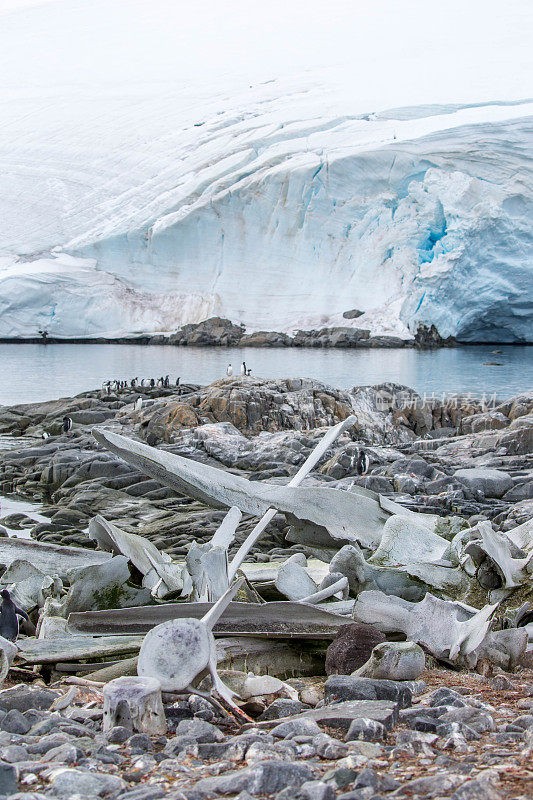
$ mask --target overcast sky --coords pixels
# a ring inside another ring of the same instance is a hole
[[[75,94],[76,87],[169,82],[205,88],[211,84],[231,89],[242,83],[274,79],[320,70],[324,84],[351,94],[355,111],[418,102],[464,102],[522,98],[532,95],[532,0],[329,0],[197,0],[193,3],[171,0],[0,0],[0,9],[4,12],[0,35],[0,67],[3,87],[11,92],[45,86],[55,88],[62,86]]]

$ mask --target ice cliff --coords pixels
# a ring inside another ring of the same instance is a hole
[[[284,330],[346,324],[411,337],[421,323],[464,341],[531,341],[533,309],[532,175],[533,103],[523,99],[525,86],[501,77],[502,68],[464,87],[458,75],[452,91],[428,60],[428,86],[409,74],[409,65],[391,37],[379,75],[368,61],[368,46],[360,57],[368,72],[365,80],[345,54],[338,65],[298,47],[294,64],[267,52],[243,74],[243,35],[255,30],[248,19],[244,29],[226,30],[223,17],[202,17],[206,2],[184,22],[170,0],[83,3],[67,0],[5,15],[0,32],[4,125],[0,133],[0,169],[4,177],[0,198],[0,337],[33,336],[40,327],[57,336],[106,336],[170,330],[217,314],[245,324],[248,330]],[[204,55],[190,52],[194,32],[216,50],[206,68]],[[341,314],[356,307],[365,314],[349,323]],[[293,32],[311,24],[289,14]],[[348,15],[354,5],[337,0],[332,7]],[[438,40],[427,55],[442,61]],[[361,48],[366,27],[362,32],[349,27]],[[520,61],[520,38],[512,54]],[[259,47],[256,32],[247,48]],[[241,49],[228,47],[233,35]],[[417,5],[401,0],[403,10]],[[196,75],[189,61],[202,66]],[[337,38],[348,34],[340,25]]]

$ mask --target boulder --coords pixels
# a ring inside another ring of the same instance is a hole
[[[402,682],[388,680],[342,675],[332,675],[326,680],[324,700],[326,704],[352,700],[369,701],[391,701],[397,704],[401,708],[411,707],[412,697],[411,689]]]
[[[470,489],[480,491],[484,496],[500,498],[509,490],[513,487],[513,481],[511,477],[508,473],[496,469],[484,468],[468,468],[457,470],[453,476]]]
[[[410,641],[404,642],[384,642],[375,647],[369,660],[353,674],[357,676],[378,679],[386,679],[396,681],[407,681],[416,680],[425,668],[425,653],[419,645]]]
[[[368,661],[375,646],[385,641],[385,636],[378,629],[371,625],[362,624],[353,622],[339,627],[336,637],[327,648],[326,655],[326,675],[332,675],[336,674],[343,675],[349,675]]]

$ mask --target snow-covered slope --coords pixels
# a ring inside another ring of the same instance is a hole
[[[452,42],[438,27],[430,42],[420,36],[428,25],[427,6],[414,0],[327,3],[328,19],[309,13],[314,3],[273,1],[268,20],[254,2],[203,0],[187,11],[170,0],[63,0],[0,17],[0,74],[7,76],[1,91],[3,126],[0,130],[0,337],[31,336],[41,327],[58,336],[95,336],[175,329],[179,325],[219,314],[254,329],[287,330],[348,323],[341,313],[355,307],[366,313],[352,324],[410,337],[420,324],[435,325],[442,335],[473,341],[531,341],[533,308],[531,219],[533,207],[531,155],[533,104],[528,97],[527,2],[513,0],[500,12],[498,3],[472,1]],[[433,22],[447,19],[435,5]],[[451,0],[446,14],[463,7]],[[471,39],[481,24],[484,39]],[[398,42],[400,24],[406,36]]]

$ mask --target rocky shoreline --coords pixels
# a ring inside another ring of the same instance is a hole
[[[236,325],[228,319],[213,317],[198,323],[185,325],[176,332],[167,334],[146,334],[116,337],[74,338],[64,337],[58,338],[51,335],[24,338],[16,337],[0,339],[0,343],[33,343],[66,344],[70,343],[85,344],[128,344],[184,346],[231,346],[265,348],[293,347],[314,348],[399,348],[408,347],[429,348],[461,346],[453,337],[443,339],[434,326],[420,326],[413,339],[404,339],[400,337],[388,335],[370,335],[370,330],[354,327],[342,326],[309,330],[299,330],[292,336],[277,331],[260,331],[247,334],[243,325]]]
[[[523,395],[486,410],[479,401],[454,397],[425,403],[413,390],[392,384],[341,391],[312,380],[270,380],[229,378],[205,387],[189,385],[167,388],[131,387],[108,394],[99,391],[85,392],[71,399],[0,408],[0,435],[35,437],[34,446],[11,450],[0,456],[0,488],[3,493],[21,494],[46,504],[42,513],[51,518],[49,524],[10,520],[8,527],[23,526],[40,542],[88,545],[83,530],[94,513],[105,513],[132,532],[141,526],[146,536],[175,555],[184,553],[192,531],[208,539],[224,515],[157,484],[101,448],[91,436],[91,429],[102,424],[177,454],[234,471],[253,480],[286,481],[310,451],[324,428],[355,412],[359,420],[356,432],[339,440],[340,446],[307,480],[310,485],[326,484],[343,488],[348,482],[382,493],[411,508],[429,513],[452,514],[464,519],[481,515],[502,528],[524,522],[533,514],[532,395]],[[294,551],[283,542],[283,530],[289,528],[279,515],[271,525],[270,537],[260,543],[287,555]],[[367,475],[358,476],[355,471],[355,455],[363,444],[371,460]],[[70,415],[74,425],[68,437],[60,434],[63,416]],[[138,413],[132,406],[140,397],[144,404]]]
[[[166,733],[143,733],[124,720],[109,727],[104,721],[106,682],[132,665],[102,654],[99,662],[68,659],[69,640],[49,639],[58,656],[46,656],[45,640],[21,639],[20,664],[12,668],[8,680],[26,682],[0,691],[0,795],[26,800],[109,797],[113,800],[207,800],[218,797],[271,797],[281,800],[374,800],[418,798],[465,800],[526,800],[533,788],[533,651],[521,652],[516,664],[507,652],[479,659],[474,671],[436,658],[414,643],[403,645],[347,615],[345,624],[323,642],[308,639],[285,642],[249,638],[244,659],[230,648],[217,666],[225,682],[248,700],[241,707],[254,721],[242,726],[196,695],[178,699],[163,691]],[[207,546],[227,513],[168,487],[113,453],[91,435],[94,428],[227,473],[250,481],[250,486],[285,486],[328,429],[354,414],[356,422],[330,446],[301,485],[313,490],[324,487],[383,499],[383,503],[442,518],[434,532],[450,541],[486,522],[493,534],[502,536],[533,520],[533,393],[485,406],[483,402],[460,396],[425,401],[410,388],[391,383],[342,391],[308,379],[262,380],[250,377],[222,379],[208,386],[142,387],[86,392],[72,398],[0,408],[0,492],[41,502],[44,523],[19,513],[0,518],[0,532],[19,531],[44,546],[76,547],[102,557],[88,523],[98,514],[127,533],[137,534],[176,560],[187,558],[192,545]],[[247,577],[256,569],[277,570],[285,563],[290,586],[304,563],[310,575],[333,556],[343,574],[340,556],[351,548],[307,539],[290,514],[277,512],[247,559]],[[518,605],[526,622],[533,606],[531,578],[500,601],[497,624],[511,624]],[[247,602],[264,603],[292,596],[277,577],[249,582]],[[461,601],[479,610],[498,584],[492,572],[476,573],[483,585],[461,594]],[[232,557],[258,520],[245,512],[228,554]],[[258,663],[269,664],[276,678],[258,675]],[[362,452],[369,458],[364,475],[356,467]],[[356,594],[371,579],[358,574]],[[73,420],[70,432],[62,433],[63,417]],[[73,649],[89,639],[79,636],[71,640]],[[123,635],[122,656],[128,655],[127,636]],[[450,586],[438,596],[449,597]]]

